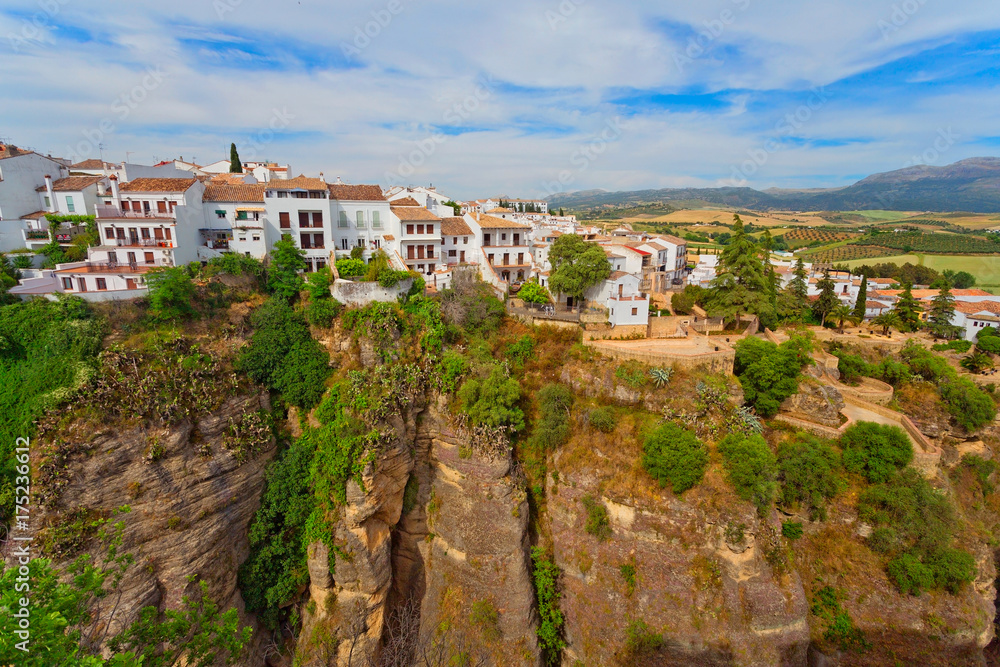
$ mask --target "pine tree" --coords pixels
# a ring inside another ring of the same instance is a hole
[[[788,291],[795,299],[801,311],[805,311],[808,307],[808,275],[802,258],[800,256],[797,260],[792,279],[789,284]]]
[[[955,299],[951,292],[948,280],[940,280],[935,284],[939,289],[939,293],[933,298],[931,306],[928,312],[928,320],[931,329],[935,336],[949,338],[953,337],[958,327],[953,326],[951,322],[955,313]]]
[[[835,293],[835,287],[833,282],[829,276],[829,272],[825,271],[822,279],[818,281],[817,286],[820,290],[819,298],[813,306],[813,313],[821,319],[821,326],[825,326],[826,317],[841,304]]]
[[[719,316],[730,322],[737,320],[742,313],[751,313],[763,319],[770,318],[773,314],[768,296],[769,292],[769,285],[759,248],[754,239],[745,232],[743,224],[739,216],[734,214],[733,234],[729,244],[724,248],[719,258],[718,273],[711,286],[712,294],[710,302],[710,309],[714,315]]]
[[[236,148],[235,143],[231,143],[230,158],[230,173],[243,173],[242,165]]]
[[[854,310],[854,316],[860,321],[864,320],[867,310],[867,290],[868,284],[867,279],[867,275],[863,275]]]
[[[774,268],[771,259],[771,254],[774,244],[773,238],[769,230],[765,230],[760,239],[761,254],[762,260],[765,270],[765,276],[768,287],[768,299],[773,311],[777,309],[778,296],[781,280]]]
[[[920,325],[920,313],[924,311],[912,294],[912,283],[906,283],[894,309],[900,320],[900,329],[904,331],[916,331]]]

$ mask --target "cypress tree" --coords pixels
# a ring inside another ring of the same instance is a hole
[[[867,279],[867,275],[863,275],[861,284],[854,310],[854,316],[860,320],[864,320],[866,314],[867,292],[867,288],[868,284]]]
[[[243,173],[242,165],[236,148],[235,143],[231,143],[230,158],[230,173]]]
[[[720,316],[729,321],[736,321],[742,313],[751,313],[763,319],[769,318],[773,312],[769,298],[769,283],[758,245],[745,231],[742,221],[738,215],[734,215],[733,234],[729,244],[725,246],[720,256],[718,273],[711,286],[712,292],[710,308],[714,315]]]
[[[934,334],[947,338],[951,337],[956,328],[951,324],[955,311],[955,299],[951,292],[948,280],[939,280],[936,285],[939,289],[939,293],[933,299],[932,304],[928,312],[928,321]]]

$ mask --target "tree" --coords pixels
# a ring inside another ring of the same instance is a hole
[[[276,242],[272,252],[269,270],[269,286],[272,292],[281,297],[291,301],[303,287],[303,279],[299,271],[306,269],[305,252],[296,246],[290,235],[284,233],[281,240]]]
[[[749,337],[736,344],[734,371],[738,378],[743,389],[745,400],[752,405],[760,416],[769,417],[776,414],[783,400],[797,391],[799,376],[804,365],[809,362],[808,345],[800,338],[793,338],[780,345],[754,337]]]
[[[996,405],[990,395],[980,388],[972,381],[967,378],[953,378],[940,385],[940,392],[949,412],[962,427],[971,432],[983,427],[993,422],[996,416]]]
[[[906,283],[898,300],[894,309],[898,316],[900,321],[899,328],[903,331],[916,331],[920,325],[920,313],[924,311],[912,294],[912,283]]]
[[[662,488],[670,484],[674,494],[681,494],[701,481],[708,462],[708,455],[705,447],[693,432],[685,429],[673,423],[664,423],[646,437],[643,448],[642,465],[659,483]]]
[[[475,425],[483,424],[491,426],[507,426],[514,432],[524,429],[524,414],[517,404],[521,396],[521,387],[517,380],[508,376],[500,366],[494,366],[489,376],[483,380],[472,378],[463,383],[457,394],[463,409]]]
[[[952,325],[952,320],[955,313],[955,299],[951,293],[948,281],[943,279],[935,283],[940,292],[933,298],[932,304],[928,312],[928,319],[929,327],[934,336],[948,339],[955,338],[963,330],[959,327]]]
[[[235,143],[231,143],[230,156],[230,173],[243,173],[243,168]]]
[[[868,278],[866,275],[862,277],[861,283],[854,310],[854,315],[857,321],[861,322],[864,321],[867,311]]]
[[[733,237],[720,256],[717,276],[711,283],[712,297],[709,303],[711,315],[723,317],[728,322],[738,321],[740,316],[745,313],[757,315],[763,319],[772,317],[773,313],[769,297],[769,284],[759,248],[753,238],[746,233],[739,215],[734,215]]]
[[[778,451],[778,466],[781,484],[780,498],[782,505],[791,509],[801,506],[808,511],[811,520],[826,520],[826,503],[836,495],[844,486],[840,473],[840,455],[826,442],[812,435],[800,434],[795,441],[781,444]]]
[[[564,210],[561,206],[559,209],[559,215],[560,217],[564,217]]]
[[[952,287],[956,289],[968,289],[975,286],[976,282],[976,278],[971,273],[964,271],[955,272],[951,270],[945,270],[942,274],[949,282]]]
[[[148,288],[149,312],[155,318],[161,320],[175,320],[189,317],[194,311],[192,304],[195,293],[195,287],[190,275],[185,267],[170,267],[150,272],[146,277],[146,283]]]
[[[812,305],[813,314],[821,320],[821,326],[825,326],[826,317],[841,303],[834,292],[834,284],[827,271],[817,283],[820,293],[818,300]]]
[[[549,255],[553,269],[548,283],[553,292],[570,296],[577,300],[582,300],[587,290],[608,278],[611,272],[611,267],[603,248],[595,244],[584,241],[581,236],[574,234],[564,234],[553,243]]]
[[[798,257],[793,274],[793,278],[790,282],[788,288],[789,293],[793,296],[803,311],[808,307],[808,275],[802,257]]]
[[[844,331],[844,322],[857,322],[856,317],[853,309],[849,306],[840,302],[828,315],[838,322],[838,329],[842,334]]]
[[[872,319],[872,323],[878,326],[882,327],[882,334],[888,336],[890,328],[900,326],[901,321],[895,310],[892,310],[879,315]]]
[[[718,449],[723,457],[723,464],[729,480],[741,498],[753,503],[761,516],[765,515],[776,494],[777,486],[775,481],[777,473],[776,458],[762,436],[758,434],[747,436],[731,433],[718,442]]]
[[[873,422],[858,422],[847,429],[841,437],[840,442],[844,466],[848,471],[862,474],[871,484],[886,482],[897,470],[906,466],[913,459],[913,447],[908,435],[899,426],[877,424]]]
[[[542,304],[546,304],[550,302],[550,297],[547,289],[539,284],[536,280],[533,279],[524,284],[518,293],[517,297],[529,303]]]

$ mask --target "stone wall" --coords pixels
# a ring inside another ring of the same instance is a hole
[[[650,351],[649,349],[637,350],[606,345],[602,345],[600,341],[584,339],[584,344],[588,345],[605,356],[623,360],[636,360],[654,366],[673,366],[687,370],[700,370],[711,373],[733,374],[735,355],[734,350],[722,347],[716,352],[707,352],[702,354],[688,355],[672,354],[668,351]]]
[[[377,282],[359,282],[344,280],[336,280],[331,287],[331,293],[334,299],[346,305],[355,306],[362,306],[375,302],[394,302],[402,295],[407,293],[413,284],[413,278],[406,278],[391,288],[384,288]]]

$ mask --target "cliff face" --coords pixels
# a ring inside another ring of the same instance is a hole
[[[102,606],[104,616],[116,605],[118,612],[109,618],[108,637],[134,621],[140,608],[151,605],[162,610],[179,608],[182,596],[194,593],[196,584],[188,581],[189,576],[208,583],[210,596],[222,610],[235,605],[243,616],[241,623],[254,622],[242,613],[242,601],[236,585],[236,569],[247,556],[247,527],[258,505],[266,467],[274,451],[270,445],[242,465],[223,445],[227,428],[248,413],[267,407],[267,396],[241,395],[229,398],[209,414],[185,419],[171,426],[118,428],[109,423],[95,431],[90,423],[72,421],[66,424],[55,415],[42,424],[39,442],[56,441],[64,450],[78,453],[58,457],[60,474],[48,479],[59,486],[58,495],[50,495],[40,519],[41,533],[53,553],[71,557],[89,535],[84,530],[71,534],[67,527],[82,509],[92,517],[107,514],[126,503],[132,510],[113,519],[124,523],[123,548],[137,559],[122,581],[120,598],[113,594]],[[242,664],[264,664],[255,645],[250,647]]]
[[[439,406],[418,404],[389,419],[394,437],[364,472],[364,492],[354,481],[348,484],[347,502],[334,535],[339,552],[333,557],[321,542],[310,546],[310,601],[304,606],[303,627],[296,653],[304,665],[365,664],[408,665],[418,660],[440,665],[462,652],[487,665],[537,664],[539,660],[534,632],[533,597],[528,564],[527,502],[524,492],[512,479],[510,454],[494,460],[472,449],[450,425]],[[336,558],[331,577],[328,558]]]

